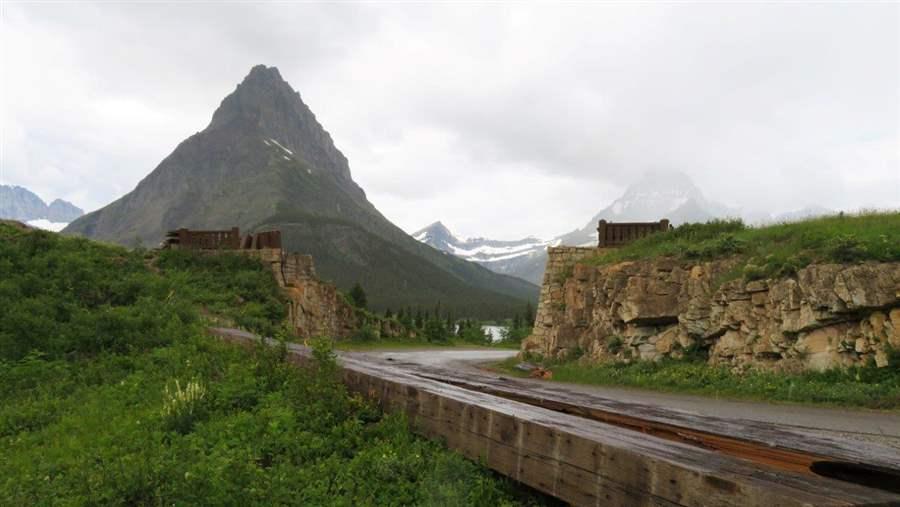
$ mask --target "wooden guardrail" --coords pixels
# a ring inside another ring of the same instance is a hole
[[[668,231],[671,227],[668,219],[663,219],[658,222],[609,222],[601,219],[598,223],[598,247],[603,248],[616,247],[624,245],[651,234]]]

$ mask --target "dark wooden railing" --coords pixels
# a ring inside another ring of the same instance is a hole
[[[239,228],[234,227],[229,230],[212,230],[200,231],[183,228],[168,232],[166,242],[171,246],[177,245],[178,248],[187,249],[213,250],[220,249],[236,249],[240,247],[240,235]]]
[[[597,228],[598,234],[598,247],[616,247],[624,245],[654,233],[663,232],[670,230],[671,226],[668,219],[663,219],[658,222],[623,222],[615,223],[604,220],[600,220]]]
[[[233,250],[242,249],[246,250],[277,249],[282,249],[280,230],[265,231],[254,234],[249,234],[242,239],[238,227],[234,227],[229,230],[191,230],[183,228],[168,232],[162,247],[197,250]]]

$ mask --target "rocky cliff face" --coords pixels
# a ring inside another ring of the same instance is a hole
[[[374,316],[368,316],[369,322],[363,322],[367,319],[351,306],[334,285],[323,281],[317,277],[312,256],[294,253],[285,253],[279,249],[263,249],[259,250],[234,250],[242,255],[254,257],[270,267],[276,279],[289,301],[289,319],[298,338],[329,337],[338,340],[350,337],[364,324],[371,326],[378,337],[397,337],[405,335],[405,331],[398,323]]]
[[[240,254],[257,258],[270,267],[279,285],[283,290],[289,301],[289,319],[298,337],[303,339],[324,336],[340,339],[350,336],[358,327],[356,312],[333,285],[322,281],[317,278],[311,256],[293,253],[287,254],[280,249],[263,249],[261,250],[237,250]]]
[[[709,350],[709,363],[791,370],[816,369],[873,362],[882,367],[890,363],[889,350],[900,350],[900,263],[868,263],[855,265],[819,264],[801,269],[794,278],[750,281],[738,280],[723,282],[736,264],[731,260],[690,264],[667,259],[600,266],[580,264],[578,260],[594,253],[587,249],[551,249],[533,335],[522,345],[524,350],[562,358],[578,347],[593,360],[656,360],[667,356],[678,357],[694,347]]]

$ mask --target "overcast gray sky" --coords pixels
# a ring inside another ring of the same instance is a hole
[[[128,3],[3,3],[2,7],[2,137],[1,182],[28,187],[47,200],[61,196],[91,211],[127,193],[187,136],[204,128],[221,100],[258,63],[276,66],[318,117],[350,161],[352,175],[386,216],[409,232],[439,218],[460,234],[510,239],[526,235],[550,237],[582,225],[646,170],[675,169],[689,174],[708,197],[742,209],[786,211],[814,203],[833,208],[900,207],[900,3],[825,3],[457,4]]]

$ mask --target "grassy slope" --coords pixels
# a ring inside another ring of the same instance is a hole
[[[688,260],[710,260],[728,256],[737,256],[743,261],[740,265],[741,272],[735,273],[753,279],[775,276],[789,276],[799,269],[813,262],[851,262],[867,260],[891,262],[900,262],[900,212],[821,217],[801,222],[749,228],[738,221],[718,221],[705,224],[685,224],[668,233],[653,235],[588,261],[597,264],[607,264],[627,260],[636,260],[667,256]]]
[[[43,232],[23,233],[0,223],[0,505],[85,504],[246,504],[353,505],[360,504],[493,505],[535,500],[515,494],[511,484],[431,442],[413,437],[400,417],[384,417],[371,406],[348,395],[334,377],[335,364],[324,351],[315,370],[299,370],[286,364],[278,350],[243,350],[203,337],[204,314],[214,313],[261,333],[277,328],[284,311],[271,275],[258,263],[234,257],[200,258],[166,253],[152,269],[141,254],[78,239],[69,239]],[[177,396],[176,391],[192,382],[201,396]]]

